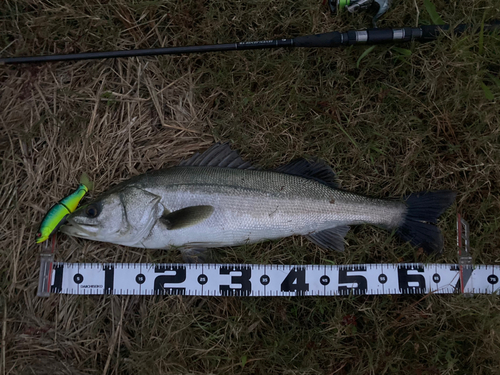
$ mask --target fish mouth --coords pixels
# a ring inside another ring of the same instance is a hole
[[[94,237],[98,230],[98,224],[78,224],[68,220],[65,224],[60,227],[61,232],[71,236],[83,238],[87,238]]]

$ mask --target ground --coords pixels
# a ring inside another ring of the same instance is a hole
[[[414,191],[448,189],[458,191],[457,201],[438,223],[445,235],[444,253],[428,256],[379,229],[362,225],[349,231],[345,253],[328,252],[300,237],[242,247],[215,249],[213,259],[220,262],[279,264],[328,264],[420,262],[456,263],[455,219],[459,211],[470,224],[472,253],[476,264],[500,264],[500,132],[500,36],[469,33],[461,36],[445,35],[435,42],[379,45],[364,56],[367,46],[330,49],[283,49],[11,66],[0,66],[0,250],[1,258],[2,374],[203,374],[207,373],[290,374],[492,374],[500,368],[500,304],[497,296],[387,296],[266,298],[132,297],[113,296],[93,297],[54,295],[48,298],[36,298],[41,245],[34,244],[37,227],[49,207],[76,188],[83,171],[96,182],[91,198],[118,182],[151,169],[171,166],[218,141],[230,142],[247,159],[269,169],[301,156],[317,156],[332,165],[345,189],[374,196],[399,198]],[[344,13],[332,17],[326,5],[317,0],[235,1],[172,0],[54,1],[6,0],[0,3],[0,53],[2,57],[263,40],[366,27],[370,24],[369,16]],[[177,251],[142,250],[57,236],[56,260],[76,262],[180,262],[181,258]],[[500,7],[496,0],[450,2],[433,0],[437,12],[446,23],[457,24],[500,18]],[[433,22],[424,0],[398,0],[378,24],[382,27],[413,26]]]

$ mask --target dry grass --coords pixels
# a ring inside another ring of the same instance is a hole
[[[230,141],[250,159],[270,168],[300,155],[315,155],[328,161],[337,171],[345,189],[380,196],[399,196],[413,191],[445,188],[459,191],[457,207],[471,224],[474,262],[498,265],[500,238],[500,136],[500,89],[491,77],[499,77],[500,42],[498,36],[486,36],[481,52],[477,36],[445,37],[438,43],[405,45],[413,53],[406,57],[390,46],[378,46],[355,67],[364,47],[329,50],[282,50],[0,67],[0,222],[2,349],[1,374],[132,374],[197,373],[374,374],[406,372],[412,374],[497,373],[500,365],[500,308],[497,296],[479,296],[469,299],[458,296],[395,296],[342,298],[288,298],[94,297],[53,296],[44,300],[36,297],[39,249],[33,242],[37,226],[49,207],[74,189],[82,172],[87,172],[97,184],[93,196],[119,181],[148,170],[173,165],[216,140]],[[267,39],[366,26],[368,20],[362,16],[331,17],[319,2],[263,1],[232,2],[119,0],[111,2],[54,0],[40,2],[7,0],[0,4],[0,49],[2,56],[120,49]],[[300,238],[214,251],[217,261],[291,264],[420,261],[455,262],[454,214],[451,210],[440,223],[446,234],[446,250],[440,258],[428,258],[377,229],[361,227],[349,232],[347,251],[342,254],[325,252]],[[141,250],[58,236],[57,261],[115,262],[180,261],[179,253]],[[452,6],[438,0],[434,2],[444,20],[455,23],[500,17],[500,10],[495,0],[465,1]],[[384,19],[386,26],[412,25],[428,19],[421,1],[404,0],[397,3]],[[488,85],[494,98],[486,98],[480,83]]]

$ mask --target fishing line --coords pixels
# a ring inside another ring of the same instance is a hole
[[[472,265],[469,249],[468,225],[459,215],[457,220],[459,255],[459,264],[427,264],[421,263],[330,265],[274,265],[252,264],[201,264],[117,263],[66,263],[53,261],[53,252],[42,253],[38,295],[46,297],[52,294],[91,295],[176,295],[199,296],[321,296],[427,294],[492,294],[500,292],[500,265]]]
[[[436,40],[443,32],[450,29],[450,25],[423,25],[418,27],[388,28],[383,29],[375,28],[363,30],[351,30],[344,32],[337,31],[313,35],[301,36],[295,38],[258,41],[251,41],[221,44],[194,46],[168,47],[162,48],[80,53],[38,56],[0,58],[0,64],[36,63],[62,61],[74,61],[94,59],[163,55],[174,55],[194,53],[200,53],[224,51],[266,49],[303,47],[308,48],[317,48],[347,46],[362,44],[379,44],[395,42],[401,42],[418,41],[422,42]],[[462,24],[453,29],[453,33],[459,35],[467,31],[479,32],[480,27]],[[496,20],[484,26],[484,32],[492,32],[500,28],[500,21]]]

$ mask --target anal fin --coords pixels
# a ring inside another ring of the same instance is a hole
[[[346,226],[340,226],[313,233],[306,236],[310,241],[323,248],[328,250],[343,251],[345,247],[344,238],[348,231],[349,231],[350,227],[345,225]]]

